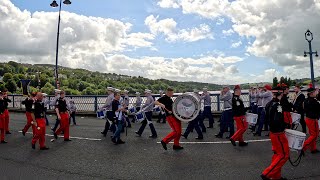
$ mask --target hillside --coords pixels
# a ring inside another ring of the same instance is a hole
[[[141,77],[132,77],[130,76],[107,73],[94,72],[83,69],[73,69],[59,66],[59,78],[61,89],[65,90],[67,94],[78,95],[103,95],[107,92],[105,90],[107,86],[112,86],[121,89],[128,89],[131,95],[136,92],[142,92],[146,89],[151,89],[155,94],[161,89],[165,89],[168,87],[174,87],[177,92],[182,92],[191,91],[194,89],[201,89],[206,86],[211,90],[217,90],[221,89],[221,85],[203,83],[193,82],[181,82],[165,80],[166,79],[152,80]],[[39,64],[34,65],[28,64],[22,64],[11,61],[7,63],[0,63],[0,76],[4,76],[0,85],[0,89],[7,88],[10,92],[19,94],[22,92],[20,83],[20,79],[31,79],[30,87],[31,91],[36,91],[39,87],[43,93],[52,94],[55,87],[54,69],[55,65]]]

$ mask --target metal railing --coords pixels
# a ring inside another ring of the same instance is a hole
[[[107,98],[107,96],[99,95],[81,95],[83,96],[75,95],[70,95],[65,97],[74,101],[77,108],[77,111],[92,112],[96,112],[97,111],[99,107],[103,106]],[[22,95],[12,94],[14,95],[8,95],[8,98],[12,100],[13,101],[9,104],[9,108],[22,109],[24,109],[24,105],[20,104],[26,97]],[[211,96],[212,107],[212,111],[221,111],[223,108],[223,102],[219,99],[220,94],[214,93]],[[241,97],[243,99],[245,106],[249,106],[249,94],[247,93],[243,93]],[[136,96],[129,96],[129,108],[133,107],[136,100]],[[141,96],[142,98],[142,106],[145,102],[147,97]],[[48,96],[49,100],[53,100],[55,96]],[[157,99],[161,96],[157,95],[152,96],[157,100]],[[174,99],[179,95],[174,95],[173,99]],[[203,103],[201,103],[202,105],[202,110],[203,108]],[[50,107],[51,110],[54,107]]]
[[[99,107],[103,106],[106,100],[107,96],[99,95],[83,95],[81,96],[77,95],[71,96],[65,96],[69,99],[71,99],[74,101],[77,108],[77,111],[90,112],[95,112],[97,111]],[[221,111],[223,108],[223,101],[220,101],[220,94],[218,93],[211,93],[211,102],[212,102],[211,106],[211,110],[214,111]],[[24,109],[24,106],[20,103],[27,97],[25,97],[21,95],[8,95],[8,97],[13,101],[9,104],[9,108],[22,109]],[[245,106],[248,107],[250,106],[249,99],[249,93],[247,92],[243,92],[241,96]],[[137,96],[129,96],[129,108],[133,107],[136,100],[135,97]],[[145,102],[147,97],[141,96],[142,98],[142,106]],[[289,99],[293,100],[293,92],[290,92],[289,97]],[[55,96],[48,96],[49,100],[53,100]],[[157,100],[157,99],[161,96],[157,95],[152,96]],[[174,99],[179,95],[174,95],[173,99]],[[203,103],[201,103],[202,108],[203,110]],[[306,94],[305,90],[303,94]],[[51,109],[54,107],[50,107]]]

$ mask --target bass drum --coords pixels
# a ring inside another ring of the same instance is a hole
[[[173,107],[173,113],[175,117],[179,120],[184,122],[188,122],[194,120],[198,115],[200,111],[201,107],[200,100],[200,96],[194,93],[186,93],[179,96],[174,100]]]

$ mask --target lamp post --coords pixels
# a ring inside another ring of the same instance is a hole
[[[49,5],[52,7],[58,7],[59,5],[59,9],[58,26],[57,34],[56,49],[56,57],[55,72],[56,88],[58,89],[60,88],[59,84],[58,73],[58,63],[59,47],[59,41],[60,29],[61,13],[62,0],[60,0],[60,2],[61,3],[57,4],[56,0],[52,0],[54,1]],[[70,5],[71,3],[71,1],[69,0],[64,0],[63,3],[63,4]]]
[[[40,91],[41,87],[41,82],[40,78],[41,72],[36,72],[37,75],[38,73],[38,88]]]
[[[313,40],[313,35],[309,29],[308,29],[305,34],[305,38],[308,42],[309,48],[309,52],[304,51],[304,57],[307,57],[307,54],[309,54],[310,60],[311,76],[311,81],[314,88],[315,86],[314,74],[313,59],[313,55],[314,53],[317,58],[318,56],[318,55],[317,51],[313,52],[312,49],[311,41]]]

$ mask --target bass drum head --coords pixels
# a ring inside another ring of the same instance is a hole
[[[195,94],[191,93],[189,94],[185,94],[178,96],[175,100],[173,104],[173,113],[175,117],[181,121],[188,122],[194,120],[198,115],[200,111],[201,106],[200,105],[200,97]]]

